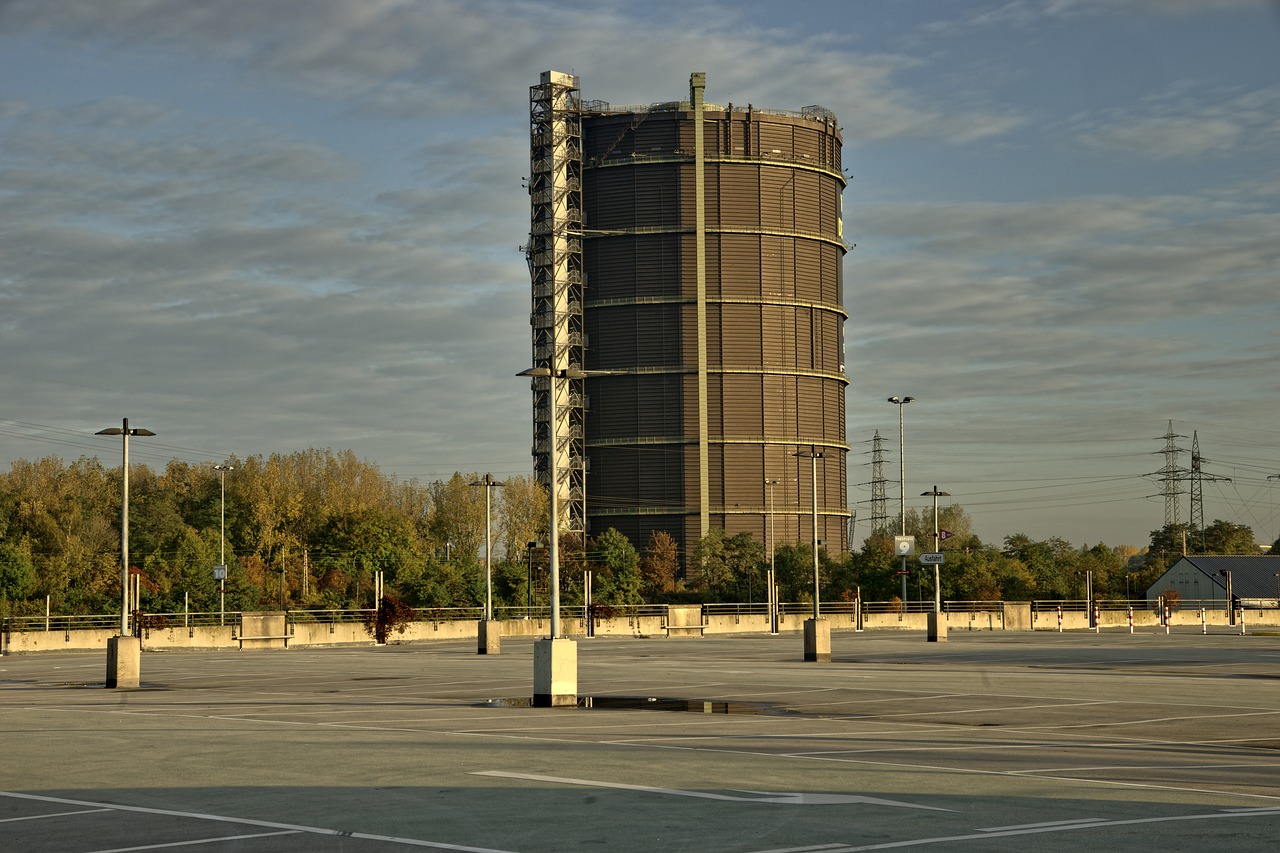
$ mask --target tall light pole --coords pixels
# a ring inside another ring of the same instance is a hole
[[[895,395],[887,398],[887,402],[894,404],[898,407],[899,417],[899,447],[900,469],[900,515],[901,535],[906,537],[905,510],[905,452],[903,406],[915,401],[915,397]],[[902,594],[901,599],[904,606],[907,598],[907,581],[906,556],[902,556],[900,574],[902,586]]]
[[[579,367],[558,368],[558,347],[553,347],[552,367],[531,367],[517,374],[522,377],[549,379],[549,438],[551,445],[548,458],[549,500],[549,532],[548,554],[550,621],[550,637],[535,644],[534,706],[577,705],[577,651],[574,641],[561,637],[560,614],[558,473],[557,420],[557,398],[559,382],[563,379],[583,379],[591,375],[604,375],[611,371],[586,371]]]
[[[816,468],[818,458],[822,458],[824,454],[814,444],[808,451],[796,451],[793,456],[800,458],[808,457],[811,461],[812,521],[813,575],[814,586],[813,595],[813,616],[804,623],[804,661],[830,661],[830,625],[820,617],[820,584],[818,546],[819,542],[818,527]]]
[[[792,455],[799,458],[811,458],[812,524],[812,535],[811,539],[813,559],[814,601],[813,618],[820,619],[820,610],[819,591],[820,593],[818,547],[819,543],[818,528],[816,469],[817,459],[825,456],[822,451],[817,450],[816,446],[811,446],[810,450],[797,452]]]
[[[122,497],[121,548],[122,576],[122,589],[121,636],[129,636],[129,559],[128,536],[129,482],[129,436],[156,436],[154,432],[141,428],[130,428],[128,419],[124,417],[121,428],[110,428],[99,431],[96,435],[123,436]]]
[[[933,496],[933,514],[934,528],[933,539],[935,552],[940,552],[938,513],[938,497],[950,497],[950,492],[939,491],[936,484],[930,492],[923,492],[921,496]],[[940,586],[940,566],[935,563],[934,568],[935,575],[934,608],[935,614],[941,612]]]
[[[105,687],[110,688],[138,687],[140,683],[140,661],[141,639],[129,635],[129,578],[128,515],[129,437],[133,435],[142,436],[155,436],[154,432],[140,428],[130,429],[127,417],[120,428],[110,428],[99,431],[97,435],[119,435],[123,438],[121,538],[122,588],[121,628],[119,636],[107,639],[107,661]]]
[[[469,484],[474,487],[485,487],[485,529],[486,557],[485,564],[486,598],[484,611],[478,633],[478,654],[498,653],[500,633],[493,617],[492,586],[492,568],[491,513],[491,496],[493,488],[504,486],[504,482],[498,481],[487,472],[484,477]]]
[[[770,560],[768,579],[768,619],[771,633],[777,633],[777,622],[776,615],[777,611],[776,588],[775,582],[776,576],[776,547],[774,503],[774,487],[780,483],[778,479],[766,478],[763,483],[768,487],[769,497],[769,503],[768,548]]]
[[[225,477],[227,473],[236,470],[233,466],[224,464],[214,465],[214,470],[219,472],[221,484],[221,497],[220,520],[221,529],[220,540],[220,559],[219,564],[222,569],[222,575],[219,579],[220,605],[220,611],[219,626],[223,625],[225,613],[225,575],[226,571],[225,548]]]

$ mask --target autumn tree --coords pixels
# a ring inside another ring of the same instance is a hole
[[[675,540],[666,531],[652,530],[640,565],[644,595],[651,598],[676,591],[679,566],[678,546]]]

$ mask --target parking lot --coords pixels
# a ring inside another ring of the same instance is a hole
[[[931,644],[919,633],[836,633],[831,663],[803,663],[800,636],[580,640],[579,691],[591,708],[527,708],[532,689],[533,641],[506,638],[500,655],[477,656],[474,641],[399,646],[244,652],[146,653],[138,690],[104,690],[105,653],[0,657],[0,719],[5,755],[0,789],[0,849],[29,851],[189,850],[276,851],[468,850],[528,853],[574,849],[818,853],[907,848],[942,850],[1273,850],[1280,835],[1280,636],[965,632]]]

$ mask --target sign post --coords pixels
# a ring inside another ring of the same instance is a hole
[[[213,578],[219,582],[220,607],[219,626],[223,625],[225,614],[225,580],[227,576],[227,569],[226,565],[215,565],[213,568]]]

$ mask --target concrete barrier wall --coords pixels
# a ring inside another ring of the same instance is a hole
[[[143,631],[143,651],[225,649],[273,649],[374,644],[374,640],[362,622],[290,622],[282,612],[241,615],[242,627],[238,630],[230,617],[226,626],[171,626]],[[669,615],[619,615],[593,621],[594,636],[677,637],[735,634],[767,634],[769,628],[766,614],[714,614],[703,617],[700,606],[681,606],[675,625]],[[102,628],[0,633],[0,654],[26,654],[71,651],[104,650],[116,630]],[[946,613],[946,622],[949,632],[1017,630],[1058,631],[1056,611],[1033,613],[1028,603],[1007,603],[999,610]],[[479,624],[473,620],[452,621],[428,620],[408,624],[403,632],[393,630],[387,641],[396,644],[477,638]],[[926,631],[928,613],[863,613],[864,631]],[[1238,630],[1225,611],[1174,610],[1170,615],[1171,626],[1185,629],[1203,624],[1221,634],[1225,627]],[[502,621],[503,637],[546,637],[549,630],[548,619],[537,618]],[[1245,630],[1280,627],[1280,610],[1244,611]],[[1099,632],[1128,631],[1128,611],[1104,610],[1099,613]],[[1091,631],[1089,615],[1082,611],[1063,611],[1062,631]],[[800,633],[811,614],[798,612],[779,615],[779,633]],[[851,613],[825,614],[834,633],[859,630]],[[1150,630],[1161,625],[1154,610],[1133,610],[1134,629]],[[588,627],[582,617],[561,618],[561,630],[568,636],[586,636]]]

